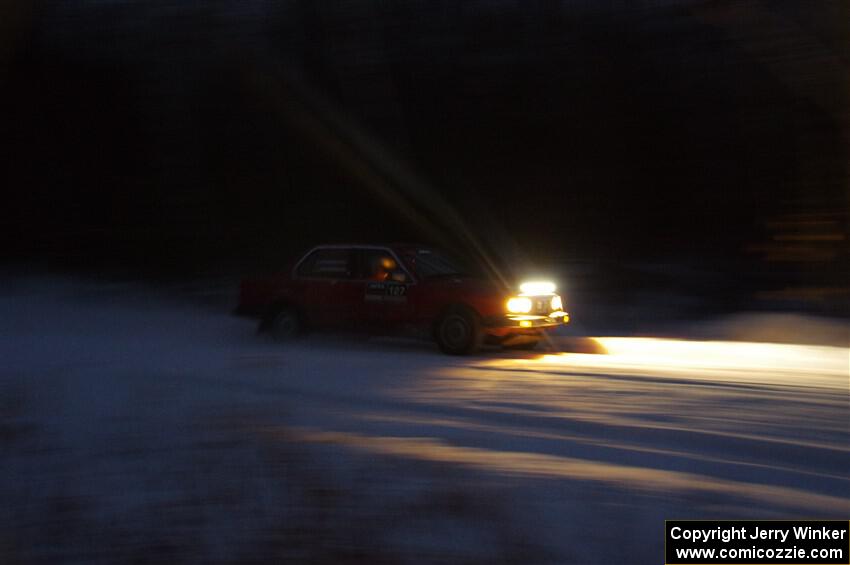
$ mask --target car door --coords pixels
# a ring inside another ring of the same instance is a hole
[[[412,282],[410,275],[399,262],[397,257],[387,248],[364,248],[359,250],[359,270],[364,282],[361,319],[369,326],[382,329],[407,321],[410,309],[408,297]]]
[[[355,281],[356,257],[352,248],[346,247],[325,247],[315,249],[297,266],[296,277],[305,284],[303,309],[310,325],[319,328],[346,328],[355,322],[356,313],[362,299],[362,281]]]

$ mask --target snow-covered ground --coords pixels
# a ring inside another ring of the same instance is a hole
[[[314,336],[284,347],[254,334],[254,324],[211,307],[134,286],[66,280],[8,278],[0,282],[0,479],[0,563],[218,563],[290,561],[396,563],[442,562],[487,563],[662,563],[664,518],[847,518],[850,514],[850,350],[832,335],[819,344],[759,343],[722,339],[720,325],[705,331],[714,341],[637,338],[560,337],[545,355],[489,351],[470,358],[445,357],[429,344],[401,340]]]

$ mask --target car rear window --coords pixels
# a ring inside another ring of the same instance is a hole
[[[352,253],[350,249],[344,248],[328,248],[314,250],[298,267],[296,273],[298,277],[311,278],[332,278],[336,279],[351,278],[352,272]]]

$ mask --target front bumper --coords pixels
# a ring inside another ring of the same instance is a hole
[[[493,317],[483,320],[483,325],[489,330],[531,330],[551,328],[563,325],[569,323],[570,317],[567,312],[560,311],[551,313],[547,315],[512,314]]]

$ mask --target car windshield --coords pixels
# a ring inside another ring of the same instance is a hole
[[[472,271],[468,265],[455,257],[451,257],[437,250],[425,248],[421,248],[416,250],[414,259],[417,273],[424,278],[431,278],[453,276],[459,276],[472,274]]]

